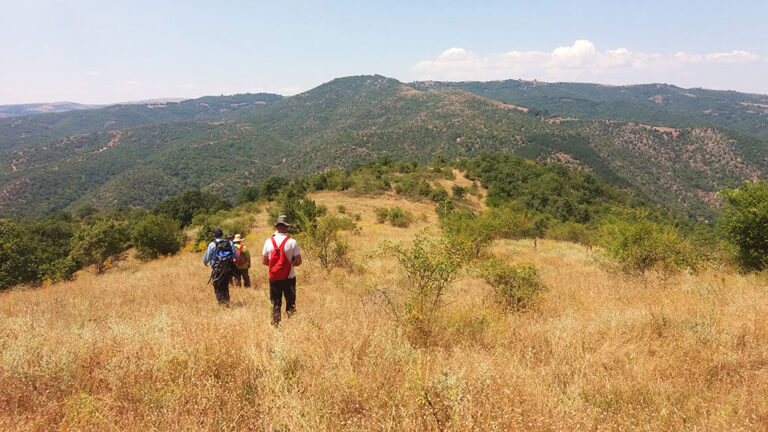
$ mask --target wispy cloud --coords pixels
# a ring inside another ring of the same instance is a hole
[[[435,59],[421,61],[410,68],[421,79],[463,80],[488,80],[514,78],[536,79],[553,81],[586,80],[616,83],[629,82],[674,81],[674,77],[700,72],[707,76],[707,70],[719,70],[749,65],[760,68],[766,68],[766,63],[761,56],[747,51],[714,52],[701,54],[681,52],[670,54],[631,51],[626,48],[600,50],[590,40],[576,40],[572,45],[557,47],[550,51],[512,51],[482,55],[457,47],[447,49]]]

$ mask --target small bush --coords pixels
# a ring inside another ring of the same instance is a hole
[[[467,192],[467,188],[458,185],[454,185],[452,188],[452,192],[453,196],[455,199],[459,199],[463,198],[466,194]]]
[[[337,206],[337,212],[340,214],[346,214],[347,210],[345,206],[340,204],[340,205]]]
[[[406,273],[408,280],[407,284],[378,289],[388,312],[399,322],[414,331],[421,340],[428,338],[439,312],[443,305],[443,297],[445,289],[455,278],[458,269],[458,265],[451,255],[444,249],[442,245],[425,238],[417,238],[411,247],[403,247],[391,244],[387,244],[384,249],[396,257],[400,265]]]
[[[529,307],[533,304],[544,287],[539,278],[538,270],[532,265],[527,264],[511,265],[500,259],[494,257],[483,262],[479,267],[480,276],[494,289],[494,301],[505,309],[514,310],[521,310]]]
[[[318,219],[315,225],[303,233],[302,237],[302,241],[309,252],[317,256],[318,260],[325,269],[345,265],[347,258],[347,253],[349,248],[348,244],[339,237],[339,233],[343,230],[349,230],[355,228],[355,224],[350,218],[331,215],[327,215]]]
[[[495,229],[472,213],[467,211],[461,212],[454,212],[445,217],[441,221],[441,226],[444,240],[447,248],[452,255],[463,262],[469,262],[474,260],[484,254],[496,236]]]
[[[449,197],[448,193],[445,189],[441,187],[437,187],[437,188],[432,189],[430,193],[429,194],[429,198],[433,201],[437,203],[447,200]]]
[[[221,222],[220,226],[225,234],[240,234],[243,236],[247,236],[250,232],[254,221],[254,217],[250,215],[244,215]]]
[[[632,274],[640,274],[653,270],[666,274],[676,273],[685,270],[697,271],[701,268],[705,259],[704,252],[696,247],[679,233],[675,228],[667,225],[661,225],[643,218],[619,220],[606,224],[602,227],[600,237],[601,243],[605,248],[607,255],[618,262],[625,273]]]
[[[374,211],[376,216],[377,222],[380,223],[384,223],[387,221],[389,213],[389,209],[381,207],[377,207]]]
[[[499,238],[516,239],[524,237],[531,230],[531,224],[526,216],[509,208],[504,207],[490,209],[477,216],[470,212],[466,211],[450,213],[441,219],[441,226],[444,238],[450,250],[464,261],[472,261],[483,255],[494,240]]]
[[[405,228],[409,226],[412,222],[414,218],[412,213],[404,210],[397,206],[388,211],[387,217],[391,225],[398,227]]]
[[[148,215],[136,224],[132,231],[131,238],[133,243],[137,250],[136,257],[142,260],[151,260],[163,255],[176,254],[186,241],[185,237],[180,229],[180,222],[169,218],[163,215]]]
[[[553,240],[564,241],[589,246],[594,245],[594,234],[586,225],[573,222],[566,222],[550,227],[546,232],[546,237]]]

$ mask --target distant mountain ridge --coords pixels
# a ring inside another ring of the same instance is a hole
[[[411,83],[413,87],[422,90],[461,90],[505,103],[524,106],[548,116],[590,119],[604,119],[643,123],[677,128],[708,126],[725,128],[761,138],[768,138],[768,95],[755,94],[696,88],[686,89],[666,84],[651,84],[616,86],[582,83],[550,83],[538,81],[511,80],[484,82],[456,82],[422,81]]]
[[[241,188],[273,175],[290,176],[349,166],[383,155],[402,160],[430,161],[436,154],[451,158],[471,157],[486,153],[510,153],[590,171],[610,184],[631,189],[645,197],[695,217],[712,218],[718,189],[744,180],[768,175],[768,143],[760,138],[710,126],[688,128],[659,126],[653,123],[543,116],[537,110],[451,88],[426,89],[378,75],[340,78],[298,95],[284,98],[274,95],[243,95],[203,98],[157,108],[121,106],[88,111],[25,117],[19,125],[7,119],[0,121],[0,186],[0,215],[26,214],[37,215],[90,203],[103,208],[120,205],[149,206],[189,188],[201,188],[233,198]]]
[[[228,113],[251,108],[258,108],[283,98],[279,95],[266,93],[257,94],[240,94],[228,96],[209,96],[177,102],[157,101],[146,103],[132,103],[112,105],[97,109],[41,114],[28,116],[0,119],[0,150],[42,142],[46,140],[63,138],[69,136],[149,124],[225,117]]]
[[[4,118],[49,113],[63,112],[77,110],[95,109],[103,107],[106,105],[84,104],[64,101],[66,102],[34,103],[22,104],[0,105],[0,119]]]

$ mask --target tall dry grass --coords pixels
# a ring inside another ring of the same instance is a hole
[[[375,255],[381,240],[408,241],[420,232],[435,233],[432,205],[411,203],[390,196],[368,199],[329,193],[314,197],[334,208],[338,203],[363,216],[360,234],[348,234],[357,267],[326,272],[308,260],[298,271],[298,313],[277,329],[271,326],[265,271],[258,266],[252,272],[255,289],[232,289],[233,307],[218,308],[199,254],[187,253],[145,264],[130,261],[104,275],[81,274],[76,281],[35,289],[24,289],[0,293],[0,430],[160,430],[269,430],[768,430],[768,300],[765,283],[753,277],[713,272],[665,280],[643,279],[627,280],[609,273],[583,247],[557,242],[504,241],[494,244],[494,254],[511,261],[537,264],[548,288],[537,307],[525,313],[505,314],[488,301],[488,287],[478,280],[462,276],[448,291],[448,301],[431,346],[414,345],[374,302],[368,291],[373,284],[401,283],[405,278],[392,259]],[[393,203],[428,218],[403,229],[375,223],[373,208]],[[268,230],[261,216],[246,244],[257,252]]]

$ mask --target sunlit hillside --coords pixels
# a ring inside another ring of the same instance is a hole
[[[83,270],[73,282],[0,292],[0,431],[94,430],[98,431],[245,430],[273,431],[370,430],[729,430],[768,430],[768,299],[765,282],[757,277],[711,271],[663,279],[652,276],[630,280],[611,271],[597,249],[546,240],[496,241],[492,252],[511,263],[535,263],[547,288],[533,309],[521,312],[504,312],[490,300],[489,286],[465,271],[448,287],[446,303],[430,343],[415,342],[370,293],[373,289],[407,283],[405,274],[393,258],[379,253],[382,241],[411,242],[419,235],[438,236],[434,203],[406,201],[393,193],[373,198],[351,196],[342,192],[321,192],[311,196],[334,214],[341,204],[347,214],[360,214],[359,229],[341,234],[350,242],[353,265],[325,272],[310,253],[298,270],[298,313],[277,328],[271,327],[266,271],[256,258],[251,274],[256,286],[232,289],[232,308],[218,307],[200,253],[186,252],[145,264],[129,259],[99,277]],[[398,205],[418,216],[407,229],[377,223],[374,208]],[[257,254],[270,230],[263,210],[245,243]]]

